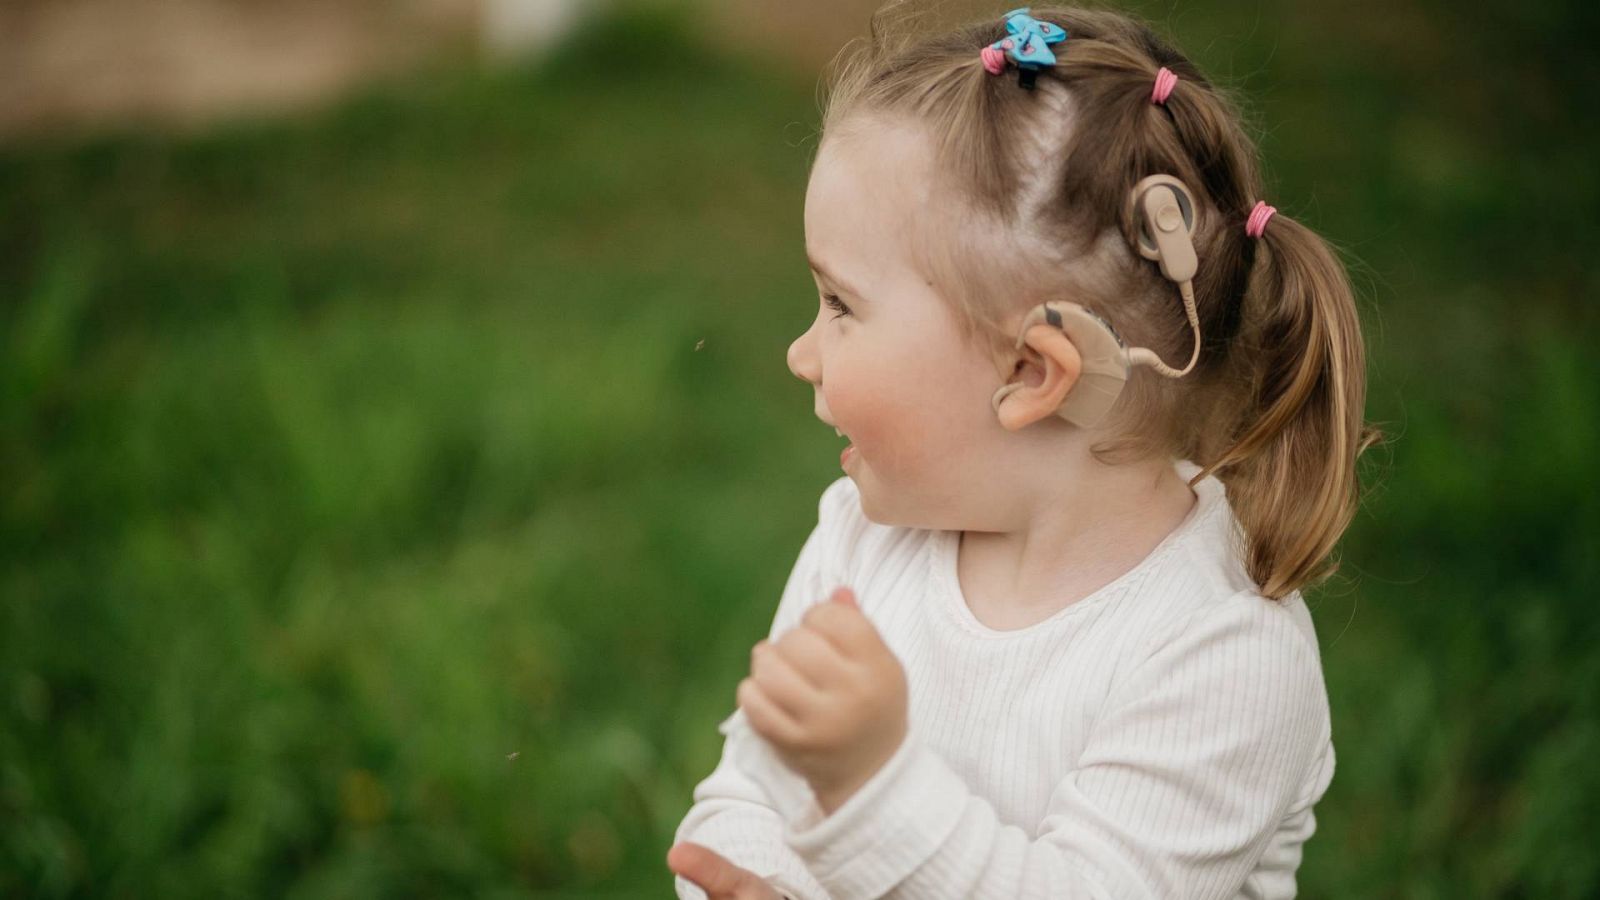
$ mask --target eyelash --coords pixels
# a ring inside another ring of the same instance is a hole
[[[834,319],[851,314],[849,309],[836,295],[826,294],[823,297],[824,303],[830,308],[836,310],[839,314],[833,317]]]

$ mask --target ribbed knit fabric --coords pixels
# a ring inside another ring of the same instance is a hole
[[[720,763],[697,787],[675,839],[705,844],[800,900],[872,898],[1286,898],[1294,896],[1302,845],[1315,829],[1313,807],[1328,787],[1334,768],[1328,705],[1313,622],[1298,591],[1279,603],[1263,598],[1239,561],[1239,530],[1221,483],[1211,476],[1195,485],[1198,501],[1186,519],[1132,570],[1043,621],[1019,630],[995,631],[976,620],[961,593],[956,566],[959,532],[887,527],[866,520],[854,482],[841,476],[821,495],[818,520],[784,589],[769,636],[777,638],[840,583],[854,588],[859,604],[905,667],[910,693],[909,735],[892,759],[831,816],[824,817],[806,783],[784,765],[738,710],[719,726],[726,739]],[[702,898],[700,889],[678,877],[679,897]],[[1187,480],[1198,468],[1182,460],[1176,469]]]

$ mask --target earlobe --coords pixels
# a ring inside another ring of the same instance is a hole
[[[1026,346],[1034,352],[1019,362],[1011,380],[996,393],[994,403],[1000,423],[1009,430],[1015,431],[1055,413],[1079,379],[1082,369],[1082,358],[1077,348],[1061,329],[1047,325],[1034,325],[1025,336]]]

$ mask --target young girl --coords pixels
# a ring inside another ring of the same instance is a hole
[[[814,387],[814,414],[851,440],[777,607],[769,638],[755,645],[717,767],[698,787],[668,857],[680,896],[829,898],[1293,897],[1301,854],[1334,769],[1328,704],[1313,625],[1299,590],[1330,573],[1329,554],[1360,500],[1355,460],[1377,434],[1363,424],[1364,355],[1353,296],[1338,258],[1312,230],[1261,202],[1255,151],[1228,99],[1149,28],[1117,13],[1052,7],[1019,10],[930,38],[888,37],[875,16],[871,46],[848,62],[832,89],[804,208],[807,250],[820,290],[818,317],[787,351],[791,370]]]

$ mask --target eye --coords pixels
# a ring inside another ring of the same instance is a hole
[[[825,305],[839,313],[834,317],[835,319],[850,314],[849,308],[835,295],[829,294],[824,294],[823,298]]]

